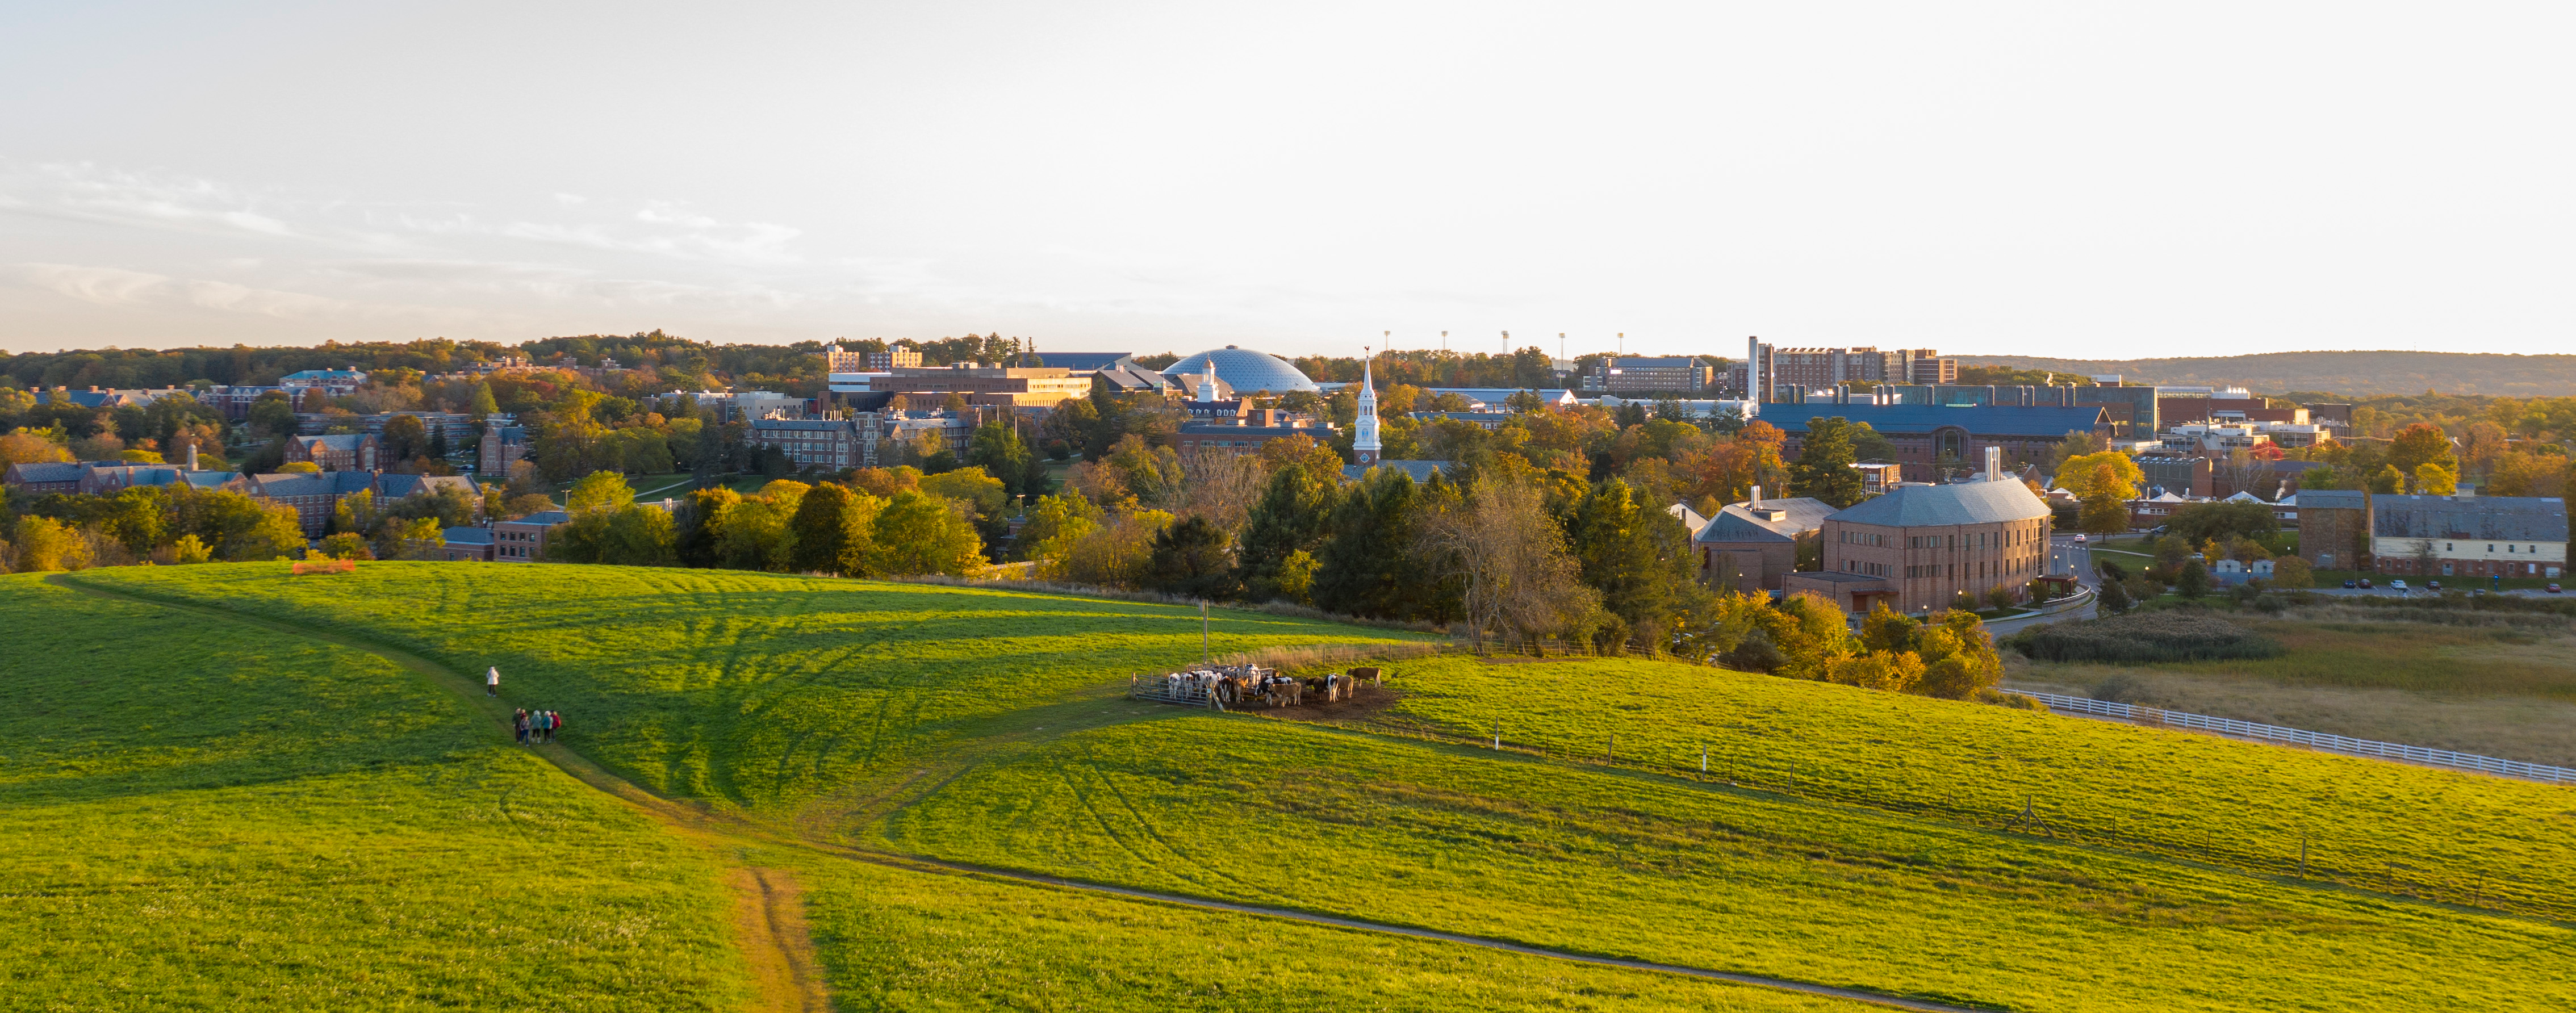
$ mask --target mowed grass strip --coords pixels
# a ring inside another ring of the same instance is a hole
[[[807,863],[803,865],[808,917],[835,995],[844,1009],[925,1010],[1135,1009],[1232,1011],[1297,1010],[1700,1011],[1859,1013],[1882,1006],[1657,973],[1596,966],[1450,943],[1379,935],[1265,918],[851,862]]]
[[[2563,966],[2533,967],[2532,955],[2565,944],[2566,927],[2300,886],[1944,823],[1681,783],[1672,778],[1481,754],[1469,748],[1370,738],[1267,720],[1178,712],[1171,718],[1085,730],[977,767],[875,825],[884,846],[932,857],[1459,932],[1581,952],[1720,969],[1969,1004],[2050,1010],[2552,1008],[2576,1001],[2576,984]]]
[[[705,857],[514,745],[418,676],[364,653],[286,638],[175,610],[103,599],[21,576],[0,576],[0,615],[9,616],[13,640],[0,665],[12,704],[0,712],[0,991],[9,1005],[53,1010],[514,1008],[613,1011],[718,1009],[734,1006],[743,989],[722,932],[727,902]]]
[[[498,665],[508,698],[568,715],[568,742],[618,772],[657,791],[780,813],[869,774],[990,735],[1045,726],[1046,707],[1116,695],[1130,675],[1167,670],[1200,658],[1201,622],[1196,609],[987,589],[806,578],[729,571],[596,567],[367,563],[350,575],[294,578],[281,563],[87,571],[73,578],[126,593],[185,601],[347,632],[412,650],[473,674]],[[1209,624],[1214,653],[1327,642],[1406,642],[1422,635],[1219,609]]]
[[[1698,779],[1701,750],[1709,752],[1710,782],[1731,780],[1994,826],[2015,820],[2026,805],[2060,835],[2164,850],[2267,873],[2296,874],[2304,841],[2310,875],[2388,890],[2394,862],[2398,889],[2454,901],[2520,904],[2534,912],[2576,911],[2576,789],[2162,730],[1653,661],[1592,659],[1509,663],[1445,656],[1399,667],[1400,701],[1376,717],[1373,728],[1481,740],[1500,722],[1506,745]]]

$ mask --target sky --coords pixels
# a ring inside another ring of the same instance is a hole
[[[718,343],[1002,333],[1059,350],[1189,351],[1231,343],[1292,355],[1426,347],[1600,351],[1739,354],[1748,334],[1784,346],[1876,345],[1971,353],[2113,358],[2349,349],[2576,352],[2576,64],[2561,52],[2576,18],[2568,5],[2219,4],[1019,3],[0,3],[0,351],[452,338],[502,341],[656,329]]]

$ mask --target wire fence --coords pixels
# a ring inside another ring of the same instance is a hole
[[[2355,755],[2394,759],[2559,783],[2576,783],[2576,769],[2417,746],[2353,738],[2286,727],[2050,693],[2022,691],[2057,710],[2124,719],[2143,723],[2218,732],[2227,735],[2290,743]]]

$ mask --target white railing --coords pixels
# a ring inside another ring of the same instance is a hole
[[[2041,692],[2016,691],[2040,700],[2053,710],[2126,719],[2144,723],[2218,732],[2229,735],[2298,744],[2348,754],[2395,759],[2554,782],[2576,782],[2576,769],[2393,743],[2347,737],[2280,726]]]

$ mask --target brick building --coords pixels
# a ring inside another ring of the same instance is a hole
[[[548,540],[571,519],[568,514],[560,510],[540,512],[513,520],[498,521],[491,525],[492,551],[491,562],[533,562],[543,560]]]
[[[1958,365],[1956,358],[1941,358],[1935,349],[1880,349],[1873,347],[1825,348],[1779,348],[1752,338],[1748,343],[1748,358],[1731,366],[1725,388],[1732,396],[1767,402],[1783,397],[1783,391],[1802,393],[1860,381],[1875,384],[1949,384],[1957,381]],[[1761,391],[1754,390],[1755,382],[1750,373],[1759,372]]]
[[[1945,485],[1908,484],[1830,515],[1822,520],[1823,573],[1790,573],[1783,582],[1786,593],[1818,593],[1851,614],[1864,613],[1881,601],[1895,611],[1914,613],[1954,607],[1999,585],[2023,594],[2028,582],[2048,574],[2050,509],[2036,494],[2007,474],[1989,470],[1987,478]]]
[[[77,492],[84,474],[89,467],[99,464],[111,464],[116,462],[23,462],[10,464],[0,478],[7,488],[22,491],[30,495]]]
[[[1584,391],[1620,394],[1657,394],[1662,393],[1704,395],[1712,391],[1716,380],[1714,367],[1696,357],[1613,357],[1602,360],[1586,371],[1581,382]]]
[[[1984,406],[1962,407],[1809,403],[1762,405],[1759,418],[1785,432],[1783,456],[1792,459],[1800,453],[1810,419],[1836,416],[1867,423],[1894,445],[1905,479],[1919,482],[1937,480],[1945,469],[1957,474],[1971,470],[1987,448],[2000,448],[2007,463],[2017,468],[2024,462],[2047,460],[2055,445],[2073,431],[2109,436],[2110,425],[2097,407],[2026,407]]]
[[[379,469],[381,448],[378,437],[371,434],[342,434],[337,435],[305,436],[301,435],[289,437],[285,449],[285,460],[289,463],[305,462],[314,464],[329,472],[372,472]]]
[[[1339,430],[1306,417],[1270,409],[1256,409],[1238,418],[1188,422],[1181,425],[1174,441],[1175,449],[1185,454],[1200,450],[1234,453],[1252,453],[1268,441],[1303,435],[1321,444],[1330,445],[1339,437]]]
[[[833,472],[865,466],[871,456],[861,444],[859,428],[852,420],[830,419],[759,419],[752,422],[746,441],[752,446],[777,448],[800,469],[810,468]]]
[[[492,481],[506,480],[511,465],[525,458],[531,449],[527,430],[523,427],[508,424],[507,416],[494,416],[486,420],[487,425],[477,447],[477,473]]]
[[[2298,555],[2318,570],[2349,570],[2362,568],[2371,549],[2370,532],[2371,495],[2359,490],[2303,490],[2295,496],[2300,532]]]
[[[1787,575],[1795,570],[1800,547],[1815,540],[1824,519],[1834,510],[1822,501],[1804,497],[1763,499],[1761,487],[1756,486],[1747,502],[1725,506],[1693,536],[1699,579],[1715,591],[1754,594],[1782,589]]]

